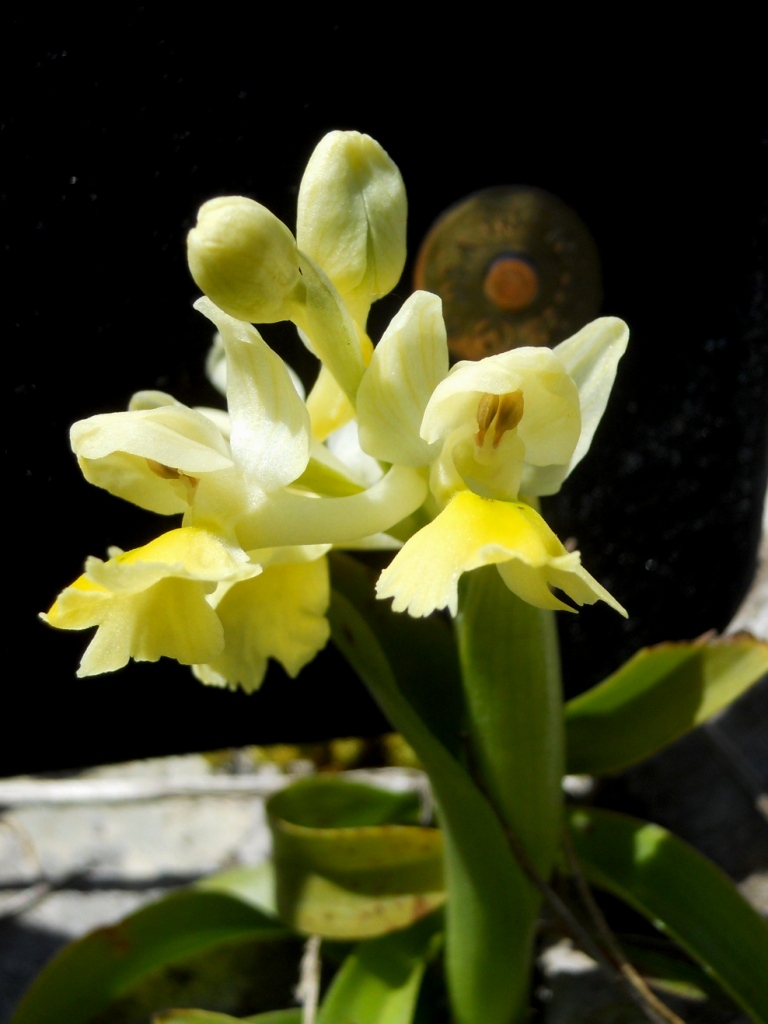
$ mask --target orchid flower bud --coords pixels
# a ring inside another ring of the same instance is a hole
[[[199,287],[219,308],[238,320],[255,323],[269,323],[289,319],[301,279],[296,241],[288,228],[264,206],[241,195],[211,199],[200,208],[196,227],[188,234],[188,261],[192,276]]]
[[[401,275],[406,258],[406,193],[399,170],[383,148],[369,136],[353,131],[335,131],[326,135],[314,150],[303,176],[298,199],[297,238],[299,249],[320,265],[348,304],[358,322],[364,324],[371,302],[393,290]]]

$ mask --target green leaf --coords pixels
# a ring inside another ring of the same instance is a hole
[[[507,825],[542,878],[550,878],[562,837],[563,720],[559,652],[554,612],[529,605],[511,592],[493,565],[474,570],[462,580],[456,625],[467,713],[467,737],[474,773],[501,820]],[[517,908],[513,921],[509,921],[506,947],[509,957],[507,976],[518,975],[520,991],[525,992],[530,980],[540,899],[532,893]]]
[[[245,1024],[291,1024],[301,1024],[302,1018],[302,1011],[300,1007],[291,1009],[271,1011],[243,1018],[237,1018],[224,1014],[202,1010],[175,1009],[153,1016],[152,1020],[153,1024]]]
[[[415,794],[394,793],[339,779],[315,778],[301,781],[274,795],[266,804],[273,837],[278,909],[281,917],[299,931],[336,939],[369,938],[408,926],[445,902],[441,834],[435,829],[402,823],[419,820],[420,800]]]
[[[140,1003],[144,1008],[143,1019],[155,1008],[180,1002],[177,977],[181,964],[191,981],[200,972],[204,973],[204,988],[210,983],[219,984],[217,965],[226,973],[245,959],[255,979],[262,963],[265,992],[278,992],[273,1003],[262,1003],[263,1008],[288,1002],[279,986],[289,987],[288,975],[294,976],[301,946],[282,924],[231,896],[213,892],[182,891],[142,909],[112,927],[99,929],[66,947],[37,978],[18,1007],[10,1024],[87,1024],[102,1017],[111,1022],[134,1019]],[[289,971],[280,968],[278,961],[290,952]],[[152,992],[160,993],[167,1001],[151,1004]],[[237,979],[230,978],[230,989],[236,986]],[[118,1002],[124,1005],[119,1012],[115,1007]]]
[[[467,730],[474,772],[503,820],[513,829],[539,873],[549,878],[562,837],[563,724],[559,649],[554,612],[529,605],[509,590],[493,564],[469,573],[462,581],[457,629],[465,698],[469,710]]]
[[[301,1008],[293,1008],[289,1009],[272,1011],[247,1017],[242,1019],[249,1024],[301,1024],[302,1020],[302,1012]]]
[[[243,1018],[243,1020],[249,1024],[301,1024],[302,1020],[302,1012],[301,1008],[292,1008],[290,1009],[272,1011]]]
[[[231,896],[259,910],[273,918],[277,918],[277,911],[275,899],[275,888],[274,867],[271,861],[266,861],[254,866],[239,866],[202,879],[195,883],[194,888],[200,891],[218,892]]]
[[[704,637],[696,641],[664,644],[641,650],[615,673],[600,684],[566,704],[565,711],[568,773],[602,775],[619,771],[647,757],[707,720],[729,704],[768,672],[768,644],[743,633],[731,637],[715,638]]]
[[[376,574],[341,552],[332,552],[330,557],[332,589],[331,613],[334,643],[357,670],[367,685],[388,680],[396,673],[397,692],[401,694],[399,706],[406,692],[409,705],[422,722],[428,722],[428,730],[457,761],[462,759],[465,716],[460,669],[453,630],[441,616],[415,620],[406,614],[394,614],[388,603],[376,599],[374,589]],[[373,694],[379,700],[378,691]]]
[[[768,926],[743,898],[728,877],[707,858],[663,828],[622,815],[595,809],[572,810],[568,822],[582,868],[591,883],[623,899],[678,942],[758,1024],[768,1023],[768,985],[758,965],[768,964]]]
[[[447,909],[446,968],[455,1024],[510,1024],[527,1004],[528,984],[509,964],[515,962],[515,951],[510,944],[510,927],[538,898],[514,859],[497,816],[461,763],[463,746],[463,705],[454,642],[441,617],[418,621],[392,613],[388,606],[375,600],[371,575],[357,563],[336,553],[332,560],[333,595],[329,614],[334,642],[366,684],[388,718],[416,751],[430,778],[437,801],[444,834],[447,885],[450,896]]]
[[[682,951],[679,946],[660,936],[653,937],[619,936],[621,946],[629,962],[657,989],[685,999],[702,1001],[714,998],[726,1001],[722,988],[697,964],[692,962]]]
[[[350,828],[396,824],[407,825],[419,823],[422,810],[422,801],[418,794],[411,792],[395,792],[342,778],[319,776],[298,781],[271,796],[267,803],[268,816],[284,819],[295,825],[317,830]]]
[[[358,1024],[409,1024],[413,1019],[424,970],[439,941],[438,932],[442,924],[441,914],[433,914],[406,930],[358,945],[348,957],[335,977],[321,1006],[317,1024],[337,1024],[348,1021]]]

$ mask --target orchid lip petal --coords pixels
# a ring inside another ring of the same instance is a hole
[[[259,688],[265,676],[268,659],[272,657],[282,664],[289,676],[294,677],[326,644],[330,636],[330,628],[326,615],[330,598],[330,586],[327,558],[319,557],[286,562],[278,560],[266,566],[262,574],[249,580],[223,586],[210,599],[222,623],[226,640],[223,651],[208,663],[194,666],[195,675],[205,683],[253,692]]]
[[[625,616],[625,610],[581,567],[578,552],[568,552],[534,509],[521,502],[503,502],[482,498],[470,491],[460,491],[434,520],[409,539],[380,577],[377,586],[377,596],[381,599],[393,597],[393,611],[408,611],[413,617],[423,617],[438,609],[446,608],[455,616],[458,609],[458,581],[462,574],[485,565],[496,564],[507,586],[528,602],[540,607],[571,610],[552,593],[553,586],[561,590],[579,605],[602,600]]]
[[[215,658],[225,644],[221,623],[205,598],[223,581],[241,581],[261,574],[261,566],[250,562],[244,551],[232,547],[207,530],[184,527],[166,533],[140,548],[114,555],[108,562],[92,557],[87,560],[84,574],[62,592],[43,620],[58,628],[75,629],[99,627],[85,654],[77,675],[85,676],[123,668],[129,659],[155,661],[166,655],[186,665]]]

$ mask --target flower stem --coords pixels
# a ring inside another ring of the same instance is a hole
[[[457,625],[458,646],[467,715],[467,752],[471,772],[501,821],[519,845],[514,871],[523,877],[509,880],[525,897],[519,900],[513,925],[514,947],[507,943],[507,971],[521,993],[515,1019],[523,1019],[527,1009],[534,934],[541,900],[519,861],[524,859],[544,881],[551,875],[560,841],[562,819],[563,727],[558,644],[553,613],[528,605],[508,590],[494,566],[485,567],[468,575],[463,583]]]

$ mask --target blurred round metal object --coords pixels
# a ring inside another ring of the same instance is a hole
[[[539,189],[513,186],[490,188],[474,194],[448,209],[433,225],[421,246],[414,274],[415,287],[433,292],[441,296],[451,352],[455,358],[476,359],[516,347],[555,345],[575,332],[597,315],[602,297],[600,266],[596,245],[581,219],[560,199]]]

